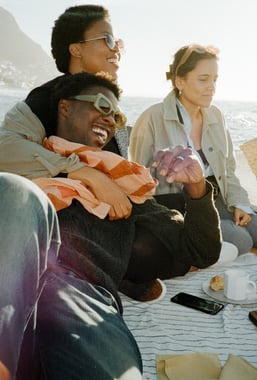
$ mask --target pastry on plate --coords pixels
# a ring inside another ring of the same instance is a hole
[[[223,277],[219,275],[215,275],[217,276],[212,277],[210,281],[210,288],[215,291],[224,290],[224,277]]]

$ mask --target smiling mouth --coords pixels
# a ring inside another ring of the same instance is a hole
[[[119,62],[117,58],[110,58],[109,57],[108,62],[117,66],[118,66],[118,62]]]
[[[93,127],[92,130],[97,137],[97,138],[100,143],[101,144],[105,144],[107,140],[109,135],[107,131],[105,129],[98,127]]]

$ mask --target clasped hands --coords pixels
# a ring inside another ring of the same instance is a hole
[[[204,177],[201,165],[197,157],[192,152],[192,148],[185,148],[182,146],[177,146],[176,148],[159,151],[156,156],[153,165],[159,172],[160,175],[165,176],[168,183],[177,182],[184,183],[185,191],[193,198],[200,198],[205,194],[206,190]],[[109,216],[109,220],[115,220],[127,218],[131,215],[132,205],[128,197],[112,179],[97,169],[85,166],[77,170],[68,174],[68,178],[79,180],[86,186],[90,188],[97,198],[97,199],[110,205]]]
[[[156,154],[155,160],[152,166],[158,169],[161,176],[165,176],[168,183],[184,183],[184,188],[191,198],[200,198],[205,195],[206,191],[206,187],[204,175],[200,162],[196,155],[193,153],[191,148],[185,148],[181,145],[179,145],[174,148],[171,148],[160,151]]]

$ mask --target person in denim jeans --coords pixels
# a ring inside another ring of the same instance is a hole
[[[92,379],[96,380],[121,379],[142,379],[142,368],[141,357],[135,340],[122,319],[122,307],[118,291],[120,285],[127,272],[131,257],[137,261],[138,257],[137,251],[142,252],[140,245],[142,233],[146,232],[146,236],[154,241],[153,251],[149,260],[149,246],[144,251],[148,256],[141,258],[144,266],[132,262],[132,280],[137,279],[145,281],[155,278],[157,273],[168,278],[184,274],[193,266],[206,266],[218,260],[220,249],[220,233],[217,213],[212,200],[212,187],[205,182],[199,162],[191,156],[190,150],[181,149],[176,154],[174,167],[181,170],[173,172],[173,176],[187,179],[185,186],[185,195],[188,208],[187,216],[183,218],[181,214],[159,205],[150,198],[141,204],[132,203],[127,196],[107,175],[96,169],[90,174],[90,165],[85,166],[88,172],[88,183],[82,183],[92,190],[98,200],[103,201],[106,193],[112,194],[109,215],[102,219],[88,211],[78,200],[74,200],[71,205],[58,211],[58,217],[62,243],[59,250],[58,265],[51,266],[38,302],[35,334],[36,348],[40,358],[40,370],[46,379]],[[54,96],[59,99],[57,136],[69,142],[79,142],[81,149],[86,144],[99,153],[114,155],[114,153],[101,151],[101,147],[112,137],[122,115],[118,107],[119,87],[106,76],[82,73],[65,77],[56,87]],[[28,108],[23,102],[21,118],[30,115]],[[201,241],[195,238],[195,233],[205,221],[201,231]],[[61,179],[67,183],[78,178],[70,177]],[[100,184],[95,179],[95,170],[102,179]],[[208,241],[213,243],[207,253],[205,248]],[[35,173],[34,177],[36,182],[41,173]],[[165,241],[170,249],[163,245]],[[51,181],[59,181],[56,177]],[[191,177],[195,178],[191,184]],[[127,161],[119,156],[120,160]]]
[[[113,296],[101,286],[94,286],[87,281],[76,278],[72,271],[67,272],[62,270],[57,256],[60,243],[59,230],[55,210],[45,194],[31,181],[13,174],[0,173],[0,182],[1,199],[0,206],[0,277],[1,285],[0,308],[0,380],[40,378],[33,371],[33,360],[29,361],[27,356],[28,352],[23,350],[23,344],[29,325],[34,330],[34,334],[30,334],[29,349],[34,350],[33,337],[43,336],[46,340],[40,343],[38,349],[41,355],[41,371],[45,379],[111,379],[142,379],[141,373],[142,369],[141,357],[134,339],[123,320]],[[53,353],[52,361],[45,358],[47,349]],[[30,368],[25,371],[23,367],[27,361]]]
[[[43,192],[29,180],[13,174],[5,173],[0,173],[0,190],[1,194],[0,209],[0,232],[1,236],[0,243],[0,277],[1,285],[0,308],[0,361],[7,367],[14,379],[25,328],[34,311],[47,272],[48,262],[55,263],[60,242],[59,232],[55,210]]]

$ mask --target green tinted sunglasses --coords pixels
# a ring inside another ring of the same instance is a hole
[[[92,102],[95,108],[102,114],[107,116],[112,114],[113,117],[115,121],[115,127],[121,129],[123,128],[127,120],[125,116],[121,111],[119,108],[114,108],[112,103],[106,96],[101,93],[96,94],[98,95],[78,95],[69,97],[68,99],[88,102]]]

